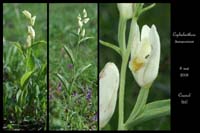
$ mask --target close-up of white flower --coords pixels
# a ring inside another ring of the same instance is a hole
[[[111,62],[107,63],[101,72],[100,71],[99,78],[99,82],[100,100],[100,105],[99,107],[100,111],[99,115],[100,121],[100,128],[102,128],[108,123],[114,112],[117,100],[117,96],[119,85],[119,72],[117,66],[113,63],[109,63]]]
[[[132,73],[138,84],[142,87],[153,82],[156,78],[158,74],[160,58],[160,39],[156,28],[153,24],[151,28],[150,28],[146,25],[142,26],[141,37],[140,39],[140,33],[138,25],[137,24],[136,33],[133,43],[132,41],[131,58],[129,63],[129,67]]]

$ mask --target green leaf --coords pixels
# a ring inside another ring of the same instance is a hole
[[[118,47],[113,44],[100,40],[100,42],[102,45],[110,48],[117,52],[117,53],[121,55],[121,51],[119,47]]]
[[[23,89],[21,92],[19,102],[21,108],[23,108],[24,104],[25,103],[26,103],[25,99],[26,101],[26,97],[24,97],[25,91],[27,89]]]
[[[79,44],[87,40],[92,39],[95,37],[86,37],[82,38],[81,40],[79,40],[78,44]]]
[[[88,65],[83,67],[78,70],[75,76],[76,79],[85,71],[90,67],[93,65],[89,64]]]
[[[35,71],[30,71],[28,72],[27,72],[22,76],[20,82],[22,88],[26,83],[33,73]]]
[[[22,46],[17,42],[12,42],[12,44],[14,44],[16,48],[17,46],[18,51],[25,57],[25,54],[24,54]]]
[[[159,108],[164,107],[170,105],[170,99],[166,99],[168,100],[160,100],[146,104],[144,111],[149,111],[150,110]]]
[[[43,64],[41,69],[40,70],[39,74],[42,80],[47,73],[47,64],[45,64],[47,63]]]
[[[74,64],[75,60],[72,52],[71,49],[70,49],[66,46],[64,46],[64,48],[69,57],[70,57],[72,64]]]
[[[16,100],[18,103],[19,97],[22,91],[21,90],[20,88],[17,92],[16,96]]]
[[[47,44],[47,42],[43,40],[35,42],[28,48],[30,48],[35,47],[39,45],[40,44]]]
[[[69,31],[69,33],[77,37],[79,37],[79,35],[77,33]]]
[[[77,78],[85,71],[92,65],[90,64],[88,65],[83,67],[79,69],[75,75],[74,79],[73,80],[70,88],[72,88]]]
[[[126,122],[125,126],[128,128],[131,128],[136,125],[149,120],[157,118],[163,116],[169,115],[170,113],[170,100],[162,100],[154,102],[153,102],[146,105],[144,109],[144,112],[143,112],[137,117],[131,121],[127,122]]]
[[[144,87],[140,89],[139,95],[138,95],[136,103],[132,112],[131,111],[131,115],[128,117],[131,119],[133,119],[139,115],[143,110],[146,103],[148,97],[149,91],[151,85]],[[129,121],[129,120],[130,119],[126,120]]]
[[[26,64],[26,65],[28,69],[28,71],[30,71],[34,69],[35,67],[35,62],[34,57],[32,53],[32,51],[27,59]]]
[[[36,97],[38,97],[40,93],[40,90],[38,85],[36,85],[36,92],[35,90],[36,94],[35,93]]]
[[[58,73],[56,73],[56,75],[62,83],[67,91],[67,88],[68,90],[69,84],[65,78]]]

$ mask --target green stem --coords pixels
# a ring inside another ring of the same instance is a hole
[[[122,29],[119,29],[119,32],[121,32],[117,34],[121,36],[118,36],[119,40],[119,44],[123,44],[122,45],[122,46],[120,45],[122,58],[121,71],[120,82],[119,99],[119,114],[118,129],[120,130],[124,130],[126,129],[124,125],[124,96],[126,76],[126,73],[128,61],[130,54],[131,50],[131,46],[133,39],[132,35],[133,36],[135,28],[135,17],[132,21],[131,27],[129,35],[129,39],[127,49],[126,48],[125,36],[126,24],[126,20],[120,18],[120,24],[118,25],[124,25],[118,27]],[[125,25],[124,23],[125,21]]]
[[[125,129],[124,122],[124,96],[125,86],[126,74],[126,70],[128,61],[126,57],[126,40],[125,36],[126,28],[126,22],[128,21],[120,16],[119,24],[118,29],[118,40],[119,44],[122,57],[121,71],[120,82],[119,99],[119,113],[118,128],[119,130],[123,130]]]
[[[128,21],[120,16],[119,24],[118,29],[118,40],[121,51],[122,54],[126,49],[126,40],[125,36],[126,30],[126,22]]]
[[[125,85],[126,75],[127,61],[126,62],[125,58],[122,58],[121,72],[120,75],[121,73],[120,79],[120,83],[119,98],[119,114],[118,129],[120,130],[124,130],[124,97]]]

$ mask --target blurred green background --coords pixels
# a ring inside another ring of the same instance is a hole
[[[149,94],[148,101],[149,102],[157,100],[166,99],[170,98],[170,4],[162,4],[158,3],[155,7],[141,15],[138,21],[139,26],[141,32],[141,27],[146,23],[149,27],[153,24],[155,25],[160,36],[161,46],[161,54],[159,72],[157,79],[154,82],[152,86]],[[119,15],[116,4],[100,4],[99,15],[99,34],[100,40],[102,40],[118,45],[117,41],[118,23],[119,19]],[[140,88],[135,81],[131,72],[128,67],[127,72],[126,80],[125,95],[125,121],[128,117],[133,108]],[[107,62],[114,62],[117,66],[120,71],[121,58],[116,52],[109,48],[99,45],[99,73]],[[134,130],[170,130],[170,116],[165,116],[167,117],[162,117],[154,120],[150,120],[135,127]],[[105,128],[106,129],[117,129],[118,119],[118,102],[114,114],[112,118]],[[128,35],[130,27],[130,19],[127,25],[126,37]],[[143,5],[146,6],[147,4]]]

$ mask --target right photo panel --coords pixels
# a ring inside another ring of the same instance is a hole
[[[84,3],[76,4],[72,4],[66,3],[64,4],[49,4],[49,130],[97,130],[98,128],[97,117],[98,119],[98,98],[97,77],[98,79],[97,70],[97,25],[97,4],[82,4]]]
[[[170,121],[171,110],[170,91],[171,91],[170,84],[170,58],[170,27],[171,29],[170,20],[170,3],[123,3],[101,4],[100,2],[99,7],[99,129],[102,130],[171,130]]]

